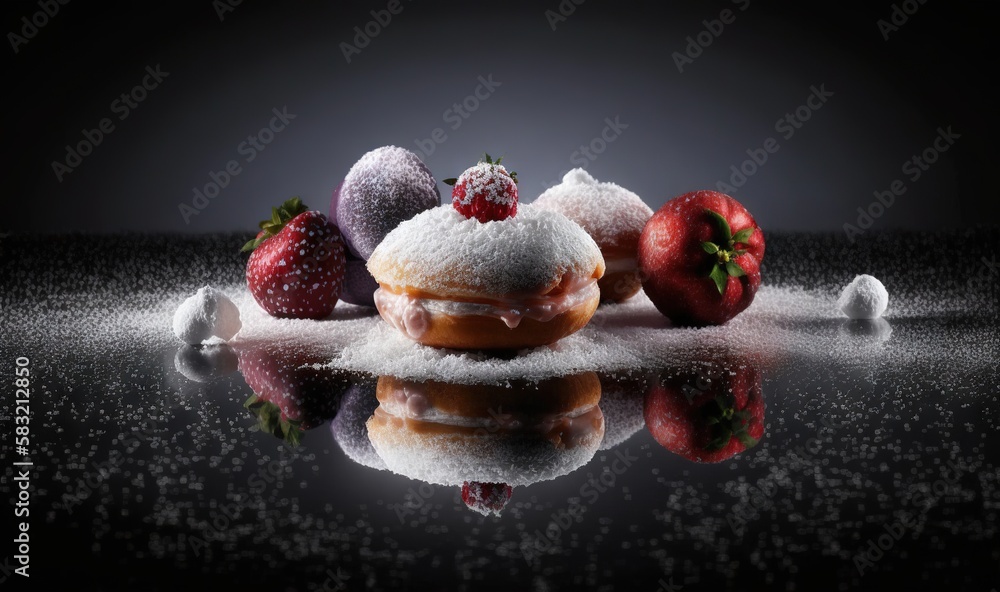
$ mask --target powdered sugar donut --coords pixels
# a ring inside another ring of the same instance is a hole
[[[599,283],[602,301],[619,302],[627,299],[637,293],[641,286],[637,261],[638,240],[644,226],[654,212],[638,195],[614,183],[598,181],[582,168],[576,168],[566,173],[561,184],[553,186],[541,194],[533,203],[537,207],[562,213],[583,227],[593,238],[602,251],[607,267],[606,273]]]
[[[383,318],[417,342],[430,346],[465,349],[518,349],[549,344],[584,327],[595,311],[601,296],[596,282],[604,275],[605,264],[596,242],[578,225],[561,214],[529,206],[522,207],[517,215],[503,220],[484,223],[466,218],[449,205],[422,212],[389,233],[368,260],[368,269],[381,286],[375,295],[376,306]]]

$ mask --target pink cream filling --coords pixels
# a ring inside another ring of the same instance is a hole
[[[592,413],[601,413],[597,406],[580,408],[564,413],[551,413],[536,417],[519,416],[506,413],[494,413],[491,408],[489,417],[469,417],[446,413],[434,408],[418,385],[403,387],[392,392],[387,400],[380,402],[380,408],[387,413],[396,417],[417,419],[423,421],[459,427],[484,428],[483,435],[504,430],[520,430],[531,428],[543,434],[558,431],[562,446],[571,448],[581,444],[594,430]]]
[[[527,318],[542,322],[546,322],[598,295],[599,291],[596,278],[576,278],[561,294],[554,296],[542,296],[525,300],[497,299],[498,304],[475,303],[428,298],[418,298],[405,294],[397,294],[380,287],[374,294],[375,304],[381,316],[394,327],[413,339],[418,339],[429,329],[431,314],[443,314],[455,316],[486,316],[500,319],[511,329],[517,328],[522,319]]]

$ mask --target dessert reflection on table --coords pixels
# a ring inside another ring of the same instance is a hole
[[[252,393],[243,406],[255,416],[260,430],[294,445],[302,444],[307,432],[329,421],[330,432],[341,451],[355,463],[433,484],[462,487],[462,498],[474,511],[498,515],[514,489],[566,476],[589,463],[598,451],[616,448],[645,428],[662,448],[692,462],[715,463],[730,459],[754,447],[764,435],[763,359],[731,349],[704,348],[655,369],[632,369],[600,374],[590,371],[535,380],[513,379],[491,384],[466,384],[351,373],[330,367],[323,356],[289,343],[236,343],[231,349],[182,347],[174,358],[178,371],[193,380],[208,380],[222,376],[236,365]]]
[[[711,353],[661,369],[657,379],[646,394],[644,402],[644,418],[647,429],[661,446],[689,460],[702,463],[717,463],[733,457],[755,446],[764,434],[764,404],[761,363],[753,356],[724,351]]]
[[[462,487],[462,497],[470,507],[483,513],[498,513],[511,494],[511,488],[553,479],[572,472],[587,463],[597,451],[605,432],[604,416],[600,409],[601,383],[595,372],[586,372],[570,376],[552,377],[541,381],[513,380],[501,385],[457,384],[433,381],[420,382],[385,376],[379,378],[377,389],[378,407],[367,423],[369,440],[390,471],[433,484]]]

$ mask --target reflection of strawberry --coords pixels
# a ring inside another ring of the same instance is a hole
[[[349,387],[350,381],[343,375],[331,370],[312,366],[326,361],[325,357],[279,345],[238,345],[239,368],[245,380],[254,393],[245,403],[245,407],[257,415],[261,430],[282,438],[294,445],[298,444],[304,431],[314,428],[326,420],[334,417],[338,409],[342,393]]]
[[[750,305],[761,283],[760,265],[765,249],[764,236],[754,219],[741,204],[729,196],[713,191],[697,191],[672,199],[653,215],[644,228],[639,240],[639,264],[644,278],[643,287],[647,295],[657,308],[676,325],[713,325],[725,323]]]
[[[498,517],[512,495],[512,487],[504,483],[492,483],[466,482],[462,484],[461,495],[463,502],[472,510],[486,516],[492,514]]]
[[[764,433],[764,404],[760,371],[755,366],[738,363],[699,369],[665,370],[658,385],[649,391],[644,402],[644,417],[646,425],[656,441],[669,450],[693,461],[711,463],[720,462],[755,446]]]
[[[346,259],[344,245],[339,229],[320,212],[308,211],[299,198],[292,198],[278,208],[272,208],[272,219],[261,222],[261,232],[243,247],[243,251],[252,251],[246,270],[247,285],[254,298],[262,308],[272,316],[281,317],[319,319],[331,315],[341,293],[345,272]]]
[[[445,183],[453,186],[452,197],[453,207],[467,218],[476,218],[479,222],[498,221],[516,215],[518,202],[517,176],[501,165],[502,157],[495,161],[486,153],[484,160],[463,172],[457,179],[444,179]]]

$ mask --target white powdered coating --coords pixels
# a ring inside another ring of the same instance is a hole
[[[632,236],[636,238],[653,213],[652,209],[635,193],[612,182],[599,182],[581,167],[565,173],[562,183],[548,189],[532,202],[533,206],[562,213],[582,226],[601,247],[618,246],[622,236]]]
[[[544,293],[558,284],[567,272],[583,278],[592,276],[598,267],[603,272],[603,257],[595,242],[581,227],[561,214],[529,207],[522,208],[516,216],[504,220],[482,223],[475,219],[468,219],[449,206],[442,206],[421,213],[395,228],[375,250],[368,262],[368,268],[379,282],[398,291],[420,291],[442,296],[475,298],[513,296]]]
[[[599,405],[605,419],[605,433],[598,450],[611,450],[643,429],[645,425],[643,410],[644,395],[655,378],[654,376],[639,378],[617,373],[613,378],[601,379],[602,389]]]
[[[191,345],[196,345],[208,342],[226,342],[237,334],[242,326],[239,309],[225,294],[209,286],[198,289],[196,294],[186,299],[177,309],[174,315],[172,325],[174,333],[181,341]]]
[[[863,274],[855,276],[852,282],[843,289],[837,303],[839,309],[848,317],[852,319],[876,319],[882,316],[888,305],[888,292],[882,283],[872,275]]]
[[[480,195],[490,202],[508,206],[512,205],[515,200],[513,192],[507,190],[513,181],[505,167],[500,165],[481,162],[462,173],[456,182],[456,185],[465,185],[465,195],[459,202],[466,205],[471,203],[473,196]]]
[[[533,437],[503,433],[457,437],[451,434],[415,434],[406,429],[391,430],[377,424],[374,418],[369,421],[369,437],[373,446],[390,471],[415,479],[438,485],[460,485],[468,481],[503,483],[516,487],[553,479],[571,473],[586,464],[596,453],[604,432],[602,421],[596,429],[588,424],[593,420],[588,416],[577,420],[588,425],[587,433],[580,436],[575,446],[558,447],[543,438],[541,432]]]

